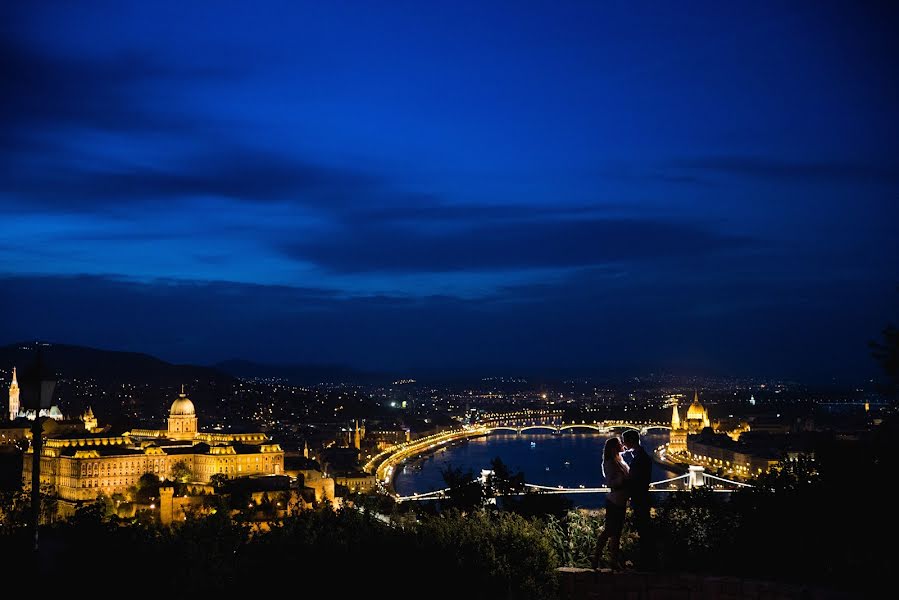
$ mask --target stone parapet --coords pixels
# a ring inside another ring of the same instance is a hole
[[[635,571],[612,571],[608,569],[594,570],[574,567],[562,567],[558,569],[560,597],[564,600],[622,599],[637,600],[764,600],[800,598],[804,600],[848,600],[852,594],[814,586],[729,577],[705,576],[686,573],[655,573]]]

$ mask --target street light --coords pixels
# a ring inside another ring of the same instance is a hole
[[[22,404],[26,410],[35,410],[35,417],[32,427],[32,484],[31,493],[32,523],[34,534],[34,552],[38,552],[38,533],[40,518],[40,471],[42,439],[42,424],[40,410],[50,408],[56,380],[53,374],[44,365],[42,354],[42,346],[39,342],[37,346],[35,363],[25,371],[21,390]]]

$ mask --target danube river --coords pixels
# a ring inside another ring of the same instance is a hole
[[[401,496],[427,492],[446,487],[440,471],[450,466],[472,471],[477,477],[482,469],[489,469],[491,461],[497,456],[514,472],[523,471],[527,483],[571,488],[584,487],[601,487],[604,483],[600,466],[603,446],[608,434],[566,432],[559,435],[536,433],[494,433],[484,437],[474,438],[440,449],[434,453],[420,456],[399,467],[394,480],[395,489]],[[575,506],[590,508],[602,506],[605,494],[569,494]],[[668,440],[668,431],[662,431],[643,436],[643,446],[649,451]],[[657,481],[680,475],[654,462],[652,480]]]

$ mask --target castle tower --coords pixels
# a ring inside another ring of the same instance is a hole
[[[304,441],[304,446],[303,455],[305,459],[309,459],[309,453],[308,442]]]
[[[184,388],[182,384],[182,390],[178,397],[171,406],[168,422],[168,434],[171,439],[190,440],[195,438],[198,430],[197,425],[197,417],[195,411],[194,405],[184,392]]]
[[[15,420],[17,417],[20,410],[19,390],[19,386],[17,382],[16,369],[17,368],[13,367],[12,374],[12,380],[9,389],[9,416],[10,420]]]
[[[353,447],[357,449],[357,450],[361,449],[361,432],[359,426],[358,420],[356,420],[355,423],[353,442]]]
[[[81,417],[85,428],[89,433],[98,427],[98,422],[90,406],[89,406],[85,412]]]
[[[170,486],[163,486],[159,488],[159,509],[160,523],[163,525],[171,525],[174,519],[174,504],[173,500],[174,494],[174,487]]]

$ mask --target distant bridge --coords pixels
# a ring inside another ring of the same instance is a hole
[[[670,425],[658,423],[647,423],[608,421],[603,422],[555,424],[535,424],[518,426],[508,425],[500,425],[489,427],[489,433],[500,431],[511,431],[519,434],[531,431],[536,431],[543,430],[555,433],[560,433],[563,431],[575,429],[586,429],[595,431],[601,433],[610,433],[612,430],[620,428],[631,429],[637,429],[643,434],[647,433],[649,429],[666,429],[670,430]]]
[[[560,411],[537,412],[533,411],[518,411],[520,412],[493,415],[481,420],[480,424],[489,429],[489,432],[507,431],[519,434],[532,431],[548,431],[552,433],[561,433],[565,431],[578,429],[594,431],[600,433],[610,433],[616,429],[635,429],[644,434],[653,429],[665,429],[670,430],[670,424],[665,422],[633,420],[583,420],[565,421]]]

